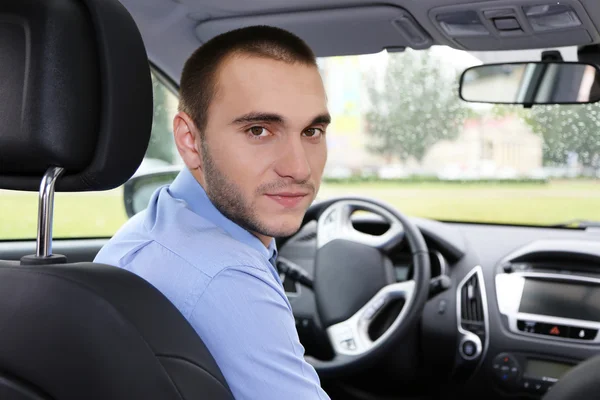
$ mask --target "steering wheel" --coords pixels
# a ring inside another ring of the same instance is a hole
[[[340,198],[313,205],[307,212],[307,219],[317,219],[317,249],[314,274],[314,291],[317,310],[321,325],[325,329],[334,352],[332,360],[319,360],[313,357],[305,356],[320,374],[331,376],[344,374],[379,358],[402,339],[418,322],[428,297],[431,273],[428,249],[420,231],[409,219],[389,206],[371,199],[357,198]],[[411,250],[414,272],[411,280],[396,282],[393,264],[389,257],[389,252],[406,239]],[[384,218],[389,224],[389,229],[380,236],[359,232],[353,226],[351,219],[353,213],[359,210],[368,211]],[[387,304],[396,299],[404,300],[403,308],[386,331],[373,341],[370,337],[369,329],[376,316]]]

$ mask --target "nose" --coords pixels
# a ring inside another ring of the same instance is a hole
[[[292,136],[283,141],[280,150],[279,148],[280,154],[275,170],[280,177],[287,177],[291,178],[296,182],[306,182],[310,177],[311,173],[311,169],[304,144],[300,135],[288,135]]]

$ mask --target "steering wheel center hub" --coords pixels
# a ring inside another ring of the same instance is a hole
[[[317,252],[315,267],[315,293],[318,300],[317,307],[323,325],[327,327],[346,320],[352,316],[383,288],[393,282],[393,270],[390,260],[376,248],[342,239],[337,239],[328,243]]]

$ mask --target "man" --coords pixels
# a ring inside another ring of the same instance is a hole
[[[292,312],[275,268],[276,247],[273,237],[292,235],[298,230],[306,210],[316,196],[326,160],[325,131],[330,121],[324,88],[312,51],[302,40],[288,32],[270,27],[250,27],[223,34],[202,45],[185,63],[180,84],[180,107],[173,123],[175,142],[186,167],[169,187],[163,187],[154,194],[147,210],[133,217],[98,254],[95,261],[118,266],[140,275],[164,293],[190,322],[213,355],[237,399],[327,399],[314,369],[304,359],[304,349],[299,341]]]

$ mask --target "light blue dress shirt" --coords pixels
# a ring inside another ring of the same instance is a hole
[[[276,400],[311,399],[329,399],[321,388],[319,378],[313,367],[304,360],[304,349],[299,340],[291,307],[273,263],[277,253],[274,241],[267,247],[257,238],[227,218],[216,209],[189,170],[185,167],[172,184],[158,189],[154,194],[147,209],[131,218],[99,252],[94,261],[124,268],[144,278],[164,294],[179,310],[200,336],[218,364],[236,399]]]

